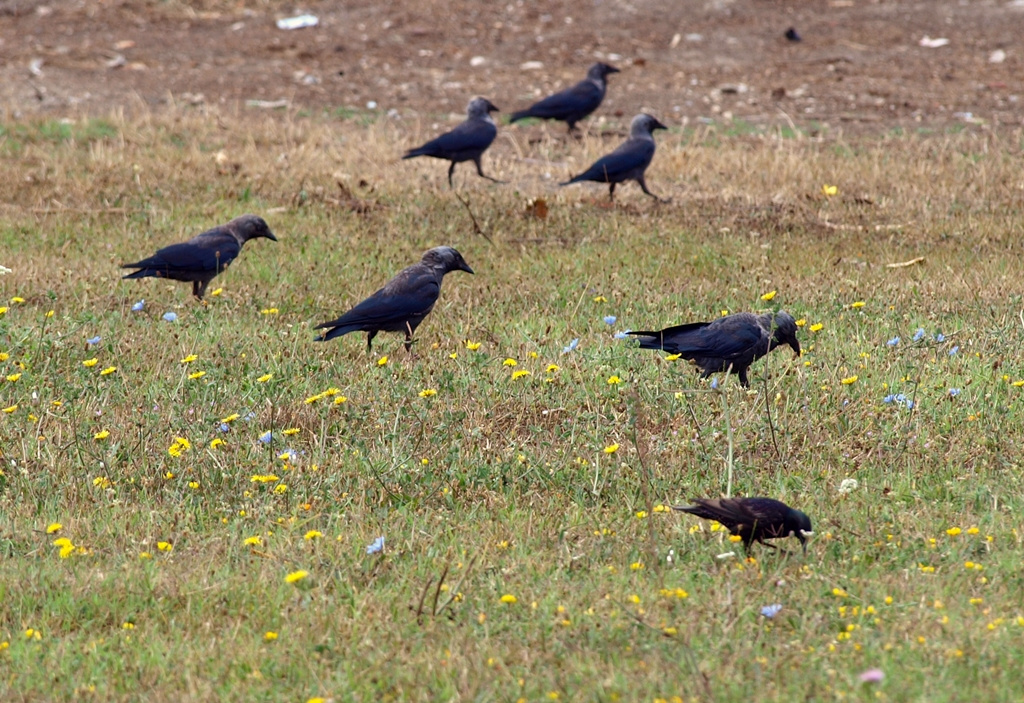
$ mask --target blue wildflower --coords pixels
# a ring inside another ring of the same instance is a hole
[[[259,441],[262,443],[267,444],[271,443],[273,436],[272,431],[268,431],[259,437]]]
[[[603,320],[607,325],[613,325],[617,321],[617,317],[613,315],[609,315],[604,317]]]
[[[895,401],[895,397],[893,394],[889,394],[883,398],[883,403],[887,404],[891,404]]]
[[[168,322],[173,322],[177,320],[177,315],[173,312],[166,312],[161,318]]]
[[[760,610],[761,615],[769,619],[773,618],[782,610],[783,606],[780,604],[773,604],[762,607]]]
[[[366,554],[370,555],[371,554],[379,553],[383,551],[385,543],[385,536],[380,536],[374,540],[371,544],[366,547]]]
[[[951,397],[955,397],[959,395],[960,395],[961,391],[959,388],[950,388],[948,392]]]
[[[621,331],[617,332],[613,335],[615,339],[622,339],[626,338],[629,334],[630,330],[624,330],[626,331]]]
[[[711,383],[710,385],[712,389],[718,389],[719,385],[718,379],[717,378],[713,378]]]
[[[230,427],[229,424],[225,423],[221,423],[218,429],[222,433],[226,433],[230,431]]]
[[[946,339],[945,335],[941,333],[937,333],[934,338],[936,342],[941,343],[945,341]]]
[[[896,346],[900,343],[901,339],[898,335],[886,342],[887,346],[891,347],[895,347]]]
[[[99,344],[102,338],[100,336],[96,336],[86,340],[86,343],[91,346],[93,346]]]
[[[913,337],[913,341],[917,342],[922,340],[926,334],[924,328],[918,328]]]
[[[144,298],[131,306],[131,310],[134,312],[142,311],[144,307],[145,303]]]
[[[293,449],[287,448],[281,453],[280,457],[284,457],[284,461],[290,461],[294,462],[298,455]]]
[[[959,346],[954,346],[949,350],[948,354],[949,356],[953,356],[957,354],[959,350]]]
[[[571,352],[576,349],[579,343],[579,338],[574,338],[569,344],[568,346],[564,347],[562,353],[567,354]]]

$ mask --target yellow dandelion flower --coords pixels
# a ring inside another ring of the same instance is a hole
[[[761,301],[769,301],[773,300],[777,293],[776,289],[765,293],[760,296]]]
[[[348,400],[346,396],[342,395],[338,395],[340,396],[336,396],[333,402],[334,405],[339,405],[346,402]]]
[[[252,483],[266,483],[275,482],[279,480],[279,476],[272,474],[266,475],[253,475],[250,479]]]
[[[548,373],[556,373],[560,368],[558,365],[554,364],[549,364],[546,369],[547,374]]]
[[[116,366],[111,366],[102,370],[100,373],[101,376],[106,376],[112,374],[116,372],[117,368]]]
[[[969,603],[972,605],[979,605],[983,603],[984,602],[983,598],[978,597],[974,597],[969,599]]]
[[[681,354],[670,354],[665,357],[666,362],[667,361],[675,361],[681,358]]]
[[[472,351],[476,351],[480,349],[482,343],[466,340],[465,345],[468,350]]]
[[[87,360],[81,361],[82,365],[88,368],[95,367],[98,363],[98,358],[94,357]]]
[[[1016,387],[1020,387],[1024,386],[1024,380],[1020,380],[1012,382],[1012,386]]]
[[[11,304],[20,304],[25,302],[24,298],[17,296],[15,296],[10,299]]]
[[[677,634],[677,629],[674,627],[665,627],[662,631],[666,636],[673,637]]]
[[[642,602],[641,601],[640,597],[636,594],[631,594],[628,598],[629,601],[635,604],[639,604]]]
[[[501,602],[507,604],[514,604],[518,602],[517,596],[510,594],[503,594],[500,599]]]
[[[268,373],[261,376],[256,379],[258,383],[265,383],[273,378],[273,373]]]
[[[279,494],[283,494],[288,491],[288,487],[285,483],[280,483],[274,487],[274,493]]]
[[[458,354],[457,352],[453,352],[449,354],[449,358],[454,360],[458,358]]]
[[[831,197],[838,194],[838,187],[834,185],[823,184],[821,189],[823,194],[827,197]]]
[[[841,588],[837,587],[832,589],[832,595],[836,597],[843,598],[850,597],[847,591]]]
[[[388,361],[389,360],[387,356],[382,356],[382,357],[378,359],[376,363],[380,367],[387,365]]]
[[[647,511],[642,510],[635,513],[635,517],[638,519],[645,519],[648,515]]]
[[[45,315],[46,318],[50,318],[54,317],[55,313],[55,311],[51,309],[46,312]]]
[[[598,295],[598,296],[593,297],[592,301],[596,303],[602,303],[607,302],[607,298],[606,297],[602,295]]]
[[[858,380],[858,375],[854,375],[841,379],[841,385],[850,385],[854,383]]]
[[[955,537],[961,534],[961,528],[957,527],[952,527],[946,530],[947,535]]]
[[[613,444],[606,446],[603,451],[607,454],[612,454],[618,451],[621,446],[617,443],[613,443]]]
[[[169,552],[173,550],[173,546],[170,542],[162,541],[158,541],[157,546],[158,550],[164,552]]]
[[[291,436],[296,435],[300,433],[300,428],[290,428],[283,430],[282,434],[287,436]]]
[[[531,376],[531,372],[527,370],[517,370],[512,373],[511,378],[512,380],[516,380],[520,378]]]
[[[297,570],[286,575],[285,578],[286,583],[293,584],[303,580],[309,576],[309,572],[305,570]]]
[[[278,639],[278,633],[273,631],[267,631],[264,635],[264,641],[273,641]]]
[[[850,307],[853,309],[857,309],[861,308],[865,306],[865,302],[863,301],[856,301],[852,303]]]
[[[228,424],[238,419],[241,416],[237,413],[233,413],[233,414],[221,419],[221,423]]]
[[[305,533],[304,538],[305,540],[309,541],[323,536],[323,532],[316,530],[310,530]]]
[[[817,332],[823,329],[824,326],[823,323],[814,323],[816,324],[812,324],[809,328],[811,332]]]
[[[261,314],[266,315],[272,315],[280,313],[277,307],[273,307],[271,308],[266,308],[261,310]]]
[[[730,542],[737,543],[741,541],[742,539],[743,538],[739,535],[731,535],[727,538]]]
[[[8,382],[17,382],[21,378],[22,374],[20,373],[11,374],[5,377]]]
[[[325,397],[325,393],[319,393],[321,394],[316,394],[312,396],[305,398],[304,403],[308,405],[317,402]]]
[[[126,630],[130,630],[135,628],[135,624],[129,621],[125,621],[127,622],[122,623],[122,629]]]
[[[188,374],[188,378],[191,380],[198,380],[206,375],[206,371],[199,371]]]
[[[653,512],[660,513],[669,512],[670,509],[666,506],[662,504],[658,504],[653,507]]]
[[[248,546],[258,546],[262,545],[262,540],[260,536],[257,535],[246,538],[243,543]]]
[[[631,570],[636,571],[641,570],[644,568],[644,564],[641,562],[635,562],[630,565]]]
[[[503,362],[503,366],[509,367],[513,367],[517,366],[517,362],[515,359],[511,358],[506,358]]]
[[[215,449],[226,444],[226,442],[220,438],[216,438],[210,441],[209,447],[212,449]]]
[[[2,411],[4,413],[9,414],[13,413],[17,410],[18,406],[17,404],[3,408]]]
[[[99,441],[103,440],[109,437],[110,433],[109,431],[104,429],[94,434],[93,437],[94,440]]]
[[[0,307],[0,317],[8,311],[8,308],[5,306],[1,306],[3,307]]]
[[[55,522],[48,525],[46,529],[46,534],[53,534],[60,531],[63,526],[60,522]]]
[[[0,352],[0,363],[9,359],[9,354],[4,352]]]
[[[199,488],[201,484],[197,481],[191,481],[187,484],[189,488],[194,490]]]
[[[197,354],[190,354],[180,360],[180,364],[188,364],[195,361],[199,358]]]
[[[617,375],[613,375],[607,379],[606,383],[609,385],[616,385],[622,383],[622,379]]]
[[[795,321],[796,326],[800,327],[804,327],[805,326],[807,322],[806,318],[801,318]]]
[[[220,296],[223,292],[223,288],[222,287],[218,287],[211,292],[210,295],[214,297]]]
[[[967,529],[966,533],[970,535],[974,535],[979,534],[980,531],[978,527],[974,526],[973,526]]]
[[[418,395],[422,398],[425,398],[437,395],[436,389],[427,388],[420,391]]]
[[[151,559],[153,555],[149,552],[144,551],[139,553],[139,558],[142,559]]]

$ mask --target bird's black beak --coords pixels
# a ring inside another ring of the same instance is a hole
[[[609,65],[606,70],[606,73],[610,74],[613,73],[617,73],[621,72],[621,70],[613,66]]]
[[[463,261],[459,264],[459,269],[470,274],[476,274],[467,263]]]
[[[799,358],[801,355],[801,348],[798,340],[795,337],[788,341],[789,346],[794,350],[795,354],[794,358]]]
[[[275,242],[278,242],[278,240],[270,230],[268,228],[266,235],[263,235],[267,238]]]
[[[500,112],[500,108],[499,108],[489,101],[488,101],[487,105],[488,113],[493,112]]]
[[[654,119],[651,127],[651,131],[658,130],[658,129],[663,130],[667,130],[668,128],[658,120]]]

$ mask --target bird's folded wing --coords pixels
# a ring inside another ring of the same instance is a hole
[[[223,269],[238,255],[240,248],[237,241],[231,235],[224,235],[219,237],[181,243],[162,248],[152,256],[126,267],[137,268],[151,268],[169,271],[211,272]]]
[[[744,354],[763,340],[761,328],[751,325],[744,325],[739,327],[717,326],[705,323],[697,323],[665,329],[661,334],[665,348],[676,353],[699,355],[704,354],[727,360]]]
[[[424,315],[430,311],[439,297],[440,286],[434,278],[423,277],[411,280],[402,290],[390,291],[385,287],[360,303],[336,320],[318,325],[315,329],[347,326],[360,327],[384,326],[390,323],[400,323],[412,317]]]
[[[596,108],[602,97],[600,89],[590,81],[584,81],[567,90],[551,95],[539,101],[530,107],[527,112],[533,117],[542,118],[558,118],[568,113]]]
[[[464,122],[451,131],[440,136],[424,145],[420,149],[427,152],[439,151],[444,152],[456,152],[468,150],[484,149],[492,143],[496,135],[496,127],[488,122],[479,120]]]
[[[622,175],[643,167],[650,163],[654,153],[655,146],[653,142],[644,140],[634,141],[630,140],[621,145],[612,152],[598,159],[587,171],[585,175],[590,178],[607,176],[610,180]]]

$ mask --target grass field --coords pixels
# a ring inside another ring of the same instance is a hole
[[[978,131],[857,138],[718,128],[661,134],[648,185],[674,202],[660,206],[628,184],[609,208],[604,187],[552,185],[618,141],[593,132],[579,144],[556,137],[528,146],[520,128],[507,129],[485,157],[485,170],[512,183],[497,187],[458,167],[459,201],[445,185],[443,162],[397,162],[401,148],[437,132],[435,124],[280,115],[265,119],[181,110],[159,116],[0,124],[2,230],[0,426],[0,700],[11,701],[603,700],[642,701],[826,700],[1017,701],[1024,658],[1022,549],[1024,405],[1021,134]],[[803,320],[801,360],[782,350],[754,364],[749,393],[731,377],[715,389],[688,365],[615,338],[613,333],[777,307]],[[311,327],[346,310],[431,246],[456,245],[477,274],[452,273],[408,356],[398,335],[381,335],[368,355],[363,334],[315,345]],[[119,280],[119,265],[246,212],[264,215],[281,242],[252,241],[201,307],[180,282]],[[805,556],[754,548],[748,560],[723,531],[664,506],[725,493],[730,479],[733,494],[774,496],[809,513],[816,531]],[[860,675],[876,667],[885,679],[862,683]]]

